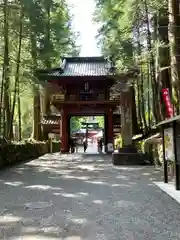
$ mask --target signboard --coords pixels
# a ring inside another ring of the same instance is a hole
[[[61,93],[57,94],[55,94],[51,95],[51,100],[54,101],[64,101],[65,99],[65,94]]]
[[[173,139],[173,129],[171,128],[166,128],[168,129],[164,129],[164,137],[165,153],[165,159],[167,160],[174,161],[174,147],[173,142],[174,144]]]
[[[177,164],[180,165],[180,125],[177,121],[176,125],[174,135],[175,133],[176,143],[176,154],[177,158],[176,161],[177,159]]]
[[[107,151],[109,152],[113,152],[114,148],[113,150],[113,144],[112,143],[108,143],[107,146]]]
[[[50,139],[54,138],[54,134],[53,133],[49,133],[48,136]]]

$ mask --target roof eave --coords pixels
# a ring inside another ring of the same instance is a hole
[[[38,79],[41,81],[56,80],[65,79],[69,79],[67,78],[72,79],[77,78],[81,79],[88,78],[106,78],[110,79],[114,81],[115,78],[112,78],[112,75],[85,75],[81,76],[75,75],[74,76],[70,75],[58,75],[60,76],[42,74],[38,76]]]

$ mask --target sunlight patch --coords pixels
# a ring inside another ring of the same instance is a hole
[[[77,177],[70,175],[65,175],[67,176],[63,176],[63,178],[68,179],[72,179]]]
[[[75,170],[62,170],[61,168],[60,173],[63,174],[68,174],[73,172]]]
[[[120,186],[120,184],[112,184],[112,187],[116,187]]]
[[[136,205],[135,204],[135,203],[130,201],[126,201],[122,200],[123,201],[117,201],[115,204],[116,206],[121,207],[128,207]]]
[[[57,237],[53,237],[49,236],[47,237],[40,235],[36,233],[32,234],[28,234],[28,236],[24,236],[21,238],[16,238],[16,240],[22,240],[20,239],[27,240],[57,240]],[[11,238],[8,240],[15,240],[15,238]],[[59,240],[61,240],[60,237]]]
[[[75,177],[76,179],[81,180],[88,180],[90,178],[86,176],[77,176],[79,177]]]
[[[85,192],[78,192],[78,195],[83,196],[89,196],[89,194]]]
[[[43,233],[49,233],[47,234],[52,233],[50,234],[54,233],[55,233],[55,234],[60,232],[60,229],[57,227],[46,227],[41,229],[45,232]],[[61,228],[61,233],[63,231]]]
[[[141,175],[147,176],[152,175],[152,173],[144,173]]]
[[[63,195],[61,193],[54,193],[52,194],[56,196]]]
[[[25,204],[25,207],[28,209],[32,210],[36,209],[40,209],[47,208],[52,206],[52,203],[48,202],[42,202],[38,201],[40,202],[32,202]]]
[[[64,238],[64,240],[81,240],[83,239],[79,236],[71,236]]]
[[[87,223],[87,219],[81,218],[71,218],[71,220],[72,222],[78,224],[76,223],[80,224],[84,224]]]
[[[116,179],[123,179],[128,180],[128,177],[126,176],[117,176]]]
[[[156,181],[156,178],[151,178],[148,180],[155,181]]]
[[[111,185],[105,182],[99,181],[87,181],[85,182],[93,184],[106,185],[111,186]]]
[[[97,204],[103,204],[103,201],[101,200],[95,200],[93,201],[92,202],[92,203]]]
[[[27,186],[24,188],[34,189],[47,190],[51,188],[50,186],[46,185],[30,185],[32,186]]]
[[[110,186],[115,187],[125,187],[130,188],[131,186],[127,184],[113,184]]]
[[[65,193],[61,193],[61,196],[69,198],[76,198],[79,197],[75,194]]]
[[[24,184],[21,182],[5,182],[4,184],[12,186],[20,186]]]
[[[96,169],[92,164],[90,165],[77,165],[78,168],[86,170],[86,169],[89,170],[95,170]]]
[[[36,233],[39,228],[40,227],[35,228],[37,227],[23,227],[22,229],[24,233],[30,233],[28,232],[35,233]],[[24,237],[23,238],[24,240]]]
[[[48,185],[30,185],[32,186],[27,186],[24,188],[28,189],[26,188],[31,189],[47,190],[62,190],[62,188],[58,187],[52,187]]]
[[[5,216],[0,216],[0,224],[7,223],[13,223],[14,221],[14,223],[18,222],[22,220],[22,218],[20,217],[9,215],[3,215]]]
[[[63,176],[63,178],[68,179],[74,179],[83,180],[87,180],[90,178],[85,176],[80,176],[66,175],[68,176]]]

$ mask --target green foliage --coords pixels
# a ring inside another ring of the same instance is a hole
[[[118,147],[122,147],[122,139],[121,135],[120,135],[116,137],[114,142],[115,144],[115,149],[118,149]]]
[[[104,129],[104,116],[96,116],[96,119],[99,124],[99,127],[103,129]]]
[[[110,1],[107,0],[103,1],[97,1],[97,9],[95,13],[95,20],[101,23],[103,25],[99,31],[99,44],[101,44],[102,50],[105,55],[111,56],[114,61],[117,61],[118,66],[121,66],[123,63],[131,60],[133,55],[132,32],[131,26],[129,24],[129,18],[127,12],[127,5],[130,3],[127,1]]]
[[[8,91],[10,98],[9,104],[11,113],[12,109],[12,104],[14,96],[16,94],[16,104],[13,119],[14,126],[18,126],[21,130],[23,139],[31,136],[33,129],[33,100],[35,93],[34,94],[35,86],[38,90],[38,83],[34,73],[37,68],[48,68],[60,65],[60,59],[65,55],[71,55],[78,54],[79,50],[76,46],[75,41],[76,43],[77,34],[72,30],[71,17],[66,0],[58,0],[60,1],[52,0],[13,0],[11,1],[3,0],[1,4],[7,4],[6,14],[7,20],[6,26],[4,24],[5,14],[3,11],[3,7],[0,8],[0,16],[1,20],[0,27],[0,37],[1,41],[0,48],[0,68],[3,68],[4,61],[3,56],[5,49],[5,41],[9,51],[6,51],[6,59],[9,59],[10,63],[8,67],[7,80],[9,77],[10,83],[8,87]],[[17,93],[15,93],[15,85],[16,75],[18,64],[19,64],[18,82],[20,101],[20,114],[19,111],[17,101]],[[20,60],[21,61],[17,62],[19,39],[21,37],[22,42]],[[22,23],[22,36],[20,36],[20,28]],[[4,90],[1,89],[2,95],[4,99]],[[1,115],[4,114],[1,107]],[[9,125],[11,123],[5,123],[5,125]],[[8,31],[4,32],[6,28]],[[6,39],[4,38],[6,32]]]
[[[156,89],[159,87],[155,84],[156,78],[155,72],[157,67],[158,66],[154,64],[157,63],[157,45],[155,20],[159,14],[163,9],[167,9],[167,1],[163,2],[146,0],[142,1],[138,0],[96,0],[96,10],[94,14],[94,20],[100,24],[102,24],[97,37],[103,53],[103,54],[111,59],[115,64],[118,72],[125,71],[134,67],[139,68],[140,74],[137,80],[133,79],[134,85],[136,92],[136,103],[139,126],[147,131],[159,118],[158,111],[161,111],[155,106],[159,101],[159,97]]]
[[[85,121],[89,118],[88,117],[84,117],[74,116],[75,117],[71,117],[70,122],[70,129],[71,133],[79,130],[82,128],[82,122],[87,122]],[[98,123],[99,123],[99,127],[102,128],[104,128],[104,117],[102,116],[96,116],[95,118]]]
[[[70,132],[72,133],[81,129],[82,128],[82,124],[81,124],[84,120],[85,122],[85,117],[73,116],[72,118],[71,116],[70,123]]]
[[[79,130],[81,127],[81,123],[79,117],[73,116],[75,117],[71,117],[70,122],[70,132],[72,133]]]

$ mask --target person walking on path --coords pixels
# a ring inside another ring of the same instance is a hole
[[[99,141],[99,144],[100,152],[102,152],[103,143],[101,138]]]
[[[75,139],[75,144],[76,154],[78,151],[78,141],[79,140]]]
[[[102,138],[98,139],[97,144],[98,152],[101,153],[102,152],[102,148],[103,142],[102,144],[102,139],[100,139]]]
[[[70,143],[71,153],[74,153],[75,151],[75,143],[74,139],[71,138]]]
[[[87,139],[85,137],[83,140],[84,154],[86,152],[87,148]]]

